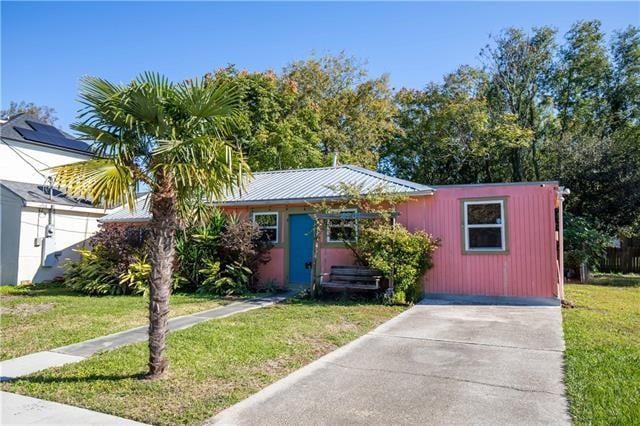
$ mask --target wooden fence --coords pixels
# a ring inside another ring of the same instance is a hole
[[[600,265],[600,271],[605,272],[628,273],[640,273],[640,247],[625,247],[623,248],[608,248],[607,252]]]

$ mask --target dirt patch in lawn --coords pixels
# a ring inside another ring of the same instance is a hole
[[[7,314],[23,316],[27,316],[48,311],[52,309],[56,305],[53,303],[47,303],[35,304],[23,303],[10,307],[0,307],[0,314],[7,315]]]
[[[337,323],[328,324],[326,327],[326,331],[331,334],[343,332],[350,332],[352,333],[357,331],[358,327],[356,324],[344,321],[343,322]]]

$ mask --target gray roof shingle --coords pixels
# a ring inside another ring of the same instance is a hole
[[[221,205],[255,205],[327,200],[338,198],[339,194],[332,188],[341,183],[345,183],[360,186],[364,195],[380,187],[391,193],[422,194],[434,193],[434,189],[428,186],[392,177],[353,165],[342,166],[307,169],[299,169],[279,171],[258,172],[253,174],[253,178],[247,183],[244,191],[235,193],[220,201]],[[123,207],[99,220],[103,222],[125,222],[144,221],[150,218],[148,210],[148,199],[144,198],[139,198],[133,213],[127,207]]]
[[[56,188],[51,189],[51,194],[49,194],[49,188],[42,184],[38,184],[5,180],[0,180],[0,184],[17,196],[26,202],[33,202],[87,208],[101,208],[98,206],[94,206],[90,201],[72,198]]]

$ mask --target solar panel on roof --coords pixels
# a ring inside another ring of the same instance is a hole
[[[35,122],[30,120],[25,120],[26,123],[30,126],[37,132],[41,133],[41,132],[45,133],[52,134],[62,137],[64,137],[64,136],[60,130],[53,126],[42,123]]]
[[[28,129],[17,127],[13,128],[25,139],[31,141],[64,148],[89,152],[90,150],[88,145],[83,142],[65,137],[61,132],[56,129],[56,134],[50,130],[45,131]],[[37,123],[30,122],[29,124],[33,126],[35,124],[39,128],[45,125],[41,125]]]

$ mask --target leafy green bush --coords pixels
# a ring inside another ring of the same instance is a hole
[[[194,226],[178,232],[176,240],[176,263],[174,267],[174,285],[178,288],[184,291],[196,291],[202,282],[207,278],[206,265],[219,259],[220,237],[227,223],[227,217],[217,209],[211,216],[209,222],[204,226]]]
[[[422,292],[421,280],[425,272],[433,266],[432,259],[433,252],[439,246],[439,241],[423,231],[410,232],[402,225],[378,224],[370,227],[364,226],[360,228],[357,243],[353,245],[356,255],[369,267],[379,270],[387,278],[393,280],[394,288],[393,303],[405,303],[414,301],[420,297]]]
[[[114,264],[110,260],[102,256],[96,251],[84,248],[79,248],[75,251],[79,253],[79,259],[74,261],[68,261],[63,264],[65,285],[77,291],[92,295],[117,294],[122,294],[122,288],[114,272]]]
[[[206,267],[201,270],[206,277],[197,291],[200,293],[208,293],[222,295],[226,295],[241,294],[247,291],[252,273],[251,269],[237,262],[225,265],[223,270],[219,261],[206,261]]]
[[[148,277],[150,270],[150,266],[144,257],[137,258],[129,264],[126,271],[118,273],[117,265],[110,259],[101,255],[101,249],[90,250],[85,248],[76,249],[80,256],[79,260],[65,262],[63,266],[65,270],[64,279],[65,285],[77,291],[92,295],[144,294],[148,289]]]
[[[261,231],[254,223],[229,216],[216,210],[206,226],[194,226],[178,232],[176,239],[176,259],[174,267],[173,288],[191,292],[203,292],[221,295],[239,294],[247,291],[255,281],[257,267],[268,260],[265,255],[273,245],[263,239]],[[64,279],[68,286],[78,291],[93,295],[114,294],[145,294],[148,289],[148,279],[151,268],[145,254],[144,238],[146,231],[142,228],[105,227],[89,240],[92,249],[79,249],[80,260],[66,262]]]
[[[581,264],[585,264],[589,270],[596,270],[601,260],[606,253],[606,248],[610,245],[612,238],[601,232],[591,223],[586,218],[565,213],[564,220],[564,236],[565,266],[575,271],[579,270]]]
[[[119,282],[122,287],[128,289],[133,294],[142,294],[147,295],[149,287],[149,275],[151,271],[151,266],[147,261],[146,256],[138,256],[134,261],[130,263],[127,271],[119,275]]]
[[[267,261],[266,254],[273,245],[263,239],[260,229],[252,222],[217,212],[205,227],[197,227],[189,229],[179,235],[177,245],[177,265],[175,275],[181,289],[186,290],[222,295],[240,294],[247,291],[256,280],[258,265]]]

